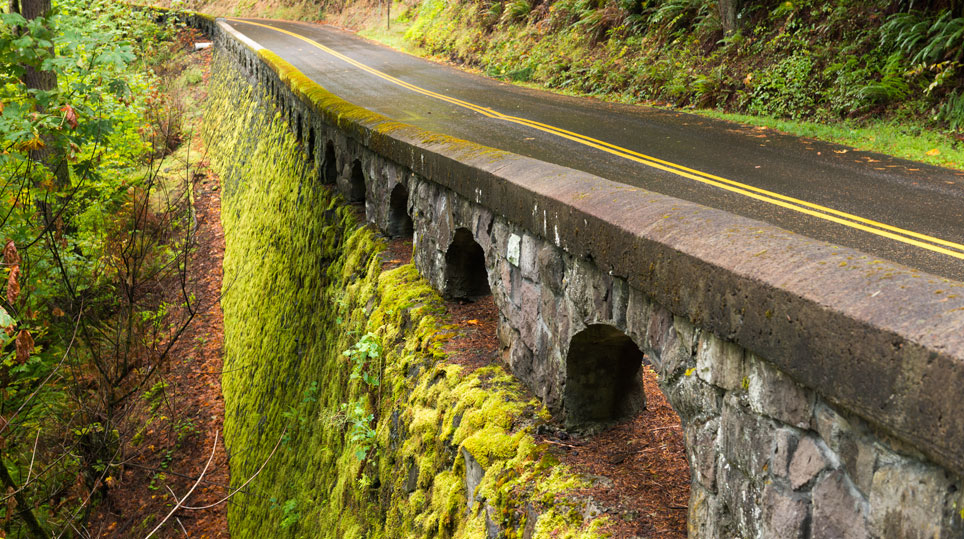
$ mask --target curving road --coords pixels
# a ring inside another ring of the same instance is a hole
[[[731,123],[678,112],[564,96],[510,85],[404,54],[331,27],[302,23],[248,19],[227,19],[227,23],[262,46],[278,54],[328,90],[350,102],[396,120],[441,133],[595,174],[606,178],[768,222],[810,237],[858,249],[873,257],[895,261],[937,275],[964,281],[964,173]]]

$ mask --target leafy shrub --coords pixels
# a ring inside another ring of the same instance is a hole
[[[813,113],[821,95],[821,89],[815,76],[816,72],[812,58],[807,53],[798,53],[783,60],[754,77],[750,77],[751,87],[747,107],[752,113],[769,114],[796,119],[805,118]]]

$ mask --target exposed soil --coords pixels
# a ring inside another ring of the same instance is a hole
[[[124,538],[140,535],[151,529],[168,513],[175,503],[172,491],[179,499],[191,488],[210,459],[210,464],[201,482],[185,504],[196,507],[214,503],[228,494],[229,470],[222,437],[224,404],[220,388],[223,336],[223,319],[219,303],[224,245],[220,221],[220,199],[217,180],[196,173],[194,179],[195,204],[197,221],[196,244],[189,266],[190,278],[200,309],[194,320],[172,350],[170,363],[160,378],[167,384],[159,407],[153,411],[145,405],[140,418],[149,426],[104,500],[91,520],[91,536]],[[159,533],[161,537],[228,537],[225,503],[205,510],[178,510]]]
[[[634,418],[591,437],[576,439],[567,437],[562,433],[540,439],[552,446],[562,461],[581,473],[602,476],[594,487],[583,492],[591,501],[592,510],[609,515],[613,523],[606,528],[614,537],[685,538],[690,475],[679,417],[669,404],[657,384],[656,373],[646,364],[643,375],[647,408]]]
[[[192,322],[174,345],[167,363],[157,378],[159,390],[148,398],[142,397],[130,421],[145,425],[142,437],[136,437],[127,449],[127,459],[121,469],[109,478],[106,496],[92,514],[87,532],[90,537],[126,538],[143,536],[157,525],[177,503],[175,496],[187,506],[202,507],[217,503],[229,494],[229,472],[223,437],[224,404],[220,384],[223,343],[223,319],[220,303],[224,241],[220,220],[220,183],[203,164],[176,163],[172,160],[168,170],[192,175],[196,228],[188,264],[187,287],[199,308]],[[225,502],[200,510],[178,509],[154,537],[227,538],[228,534]],[[162,283],[164,301],[177,305],[184,301],[177,283]],[[210,59],[210,50],[193,56],[191,63],[204,68],[205,80]],[[197,137],[190,141],[192,155],[203,155],[203,149]],[[185,317],[182,309],[170,314],[171,320]],[[203,85],[194,90],[198,100],[203,98]],[[199,36],[182,36],[186,46]],[[197,486],[189,498],[182,499],[196,482]]]

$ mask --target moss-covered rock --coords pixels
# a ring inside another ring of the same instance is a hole
[[[266,97],[247,82],[221,54],[215,58],[204,135],[212,161],[223,182],[225,352],[223,387],[226,403],[225,433],[234,487],[263,470],[233,501],[228,516],[235,537],[485,537],[487,517],[508,537],[521,537],[527,527],[532,537],[595,537],[601,522],[582,523],[580,502],[566,493],[584,485],[536,444],[530,431],[548,415],[538,402],[526,397],[519,383],[497,366],[468,372],[445,361],[442,344],[453,332],[442,323],[442,301],[411,265],[383,273],[378,255],[384,244],[370,229],[361,226],[341,198],[316,182],[319,175]],[[486,471],[473,494],[477,503],[468,511],[465,451]]]

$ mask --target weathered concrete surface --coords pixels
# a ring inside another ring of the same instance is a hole
[[[333,173],[348,198],[354,170],[362,170],[367,218],[384,230],[393,231],[392,196],[401,184],[414,226],[417,266],[443,293],[452,281],[449,251],[467,233],[483,252],[486,277],[500,311],[500,333],[507,363],[551,409],[577,418],[580,399],[567,397],[571,344],[585,329],[601,324],[627,336],[659,371],[661,387],[683,420],[693,479],[690,530],[696,536],[916,537],[922,530],[930,536],[955,537],[962,533],[960,476],[964,468],[964,400],[958,398],[964,371],[964,286],[869,258],[858,252],[810,240],[760,223],[550,165],[413,129],[360,110],[302,79],[281,60],[219,33],[218,46],[230,52],[253,82],[269,88],[283,114],[306,143],[306,152]]]

